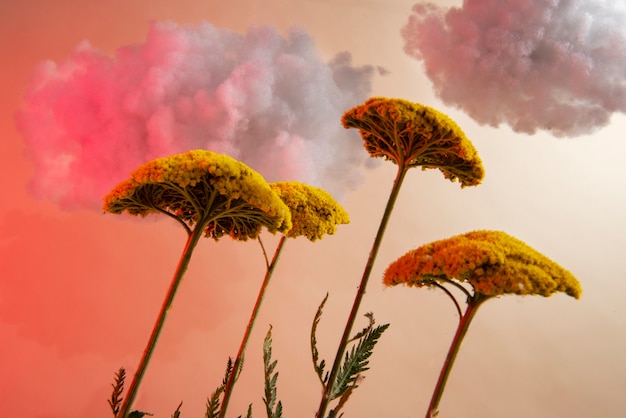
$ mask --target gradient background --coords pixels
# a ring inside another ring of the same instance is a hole
[[[133,373],[186,238],[181,228],[167,220],[139,223],[88,211],[62,211],[54,204],[33,199],[25,187],[33,171],[13,121],[34,66],[45,59],[63,60],[83,38],[111,53],[120,46],[144,40],[151,19],[193,24],[205,19],[216,26],[243,32],[252,24],[267,23],[284,30],[297,23],[312,34],[324,58],[345,50],[352,52],[355,65],[383,66],[390,74],[375,77],[372,94],[416,100],[447,112],[463,128],[482,156],[488,176],[480,187],[462,190],[435,172],[414,171],[408,176],[387,232],[361,311],[373,311],[379,323],[392,324],[378,345],[365,380],[345,408],[346,417],[422,417],[456,324],[456,311],[442,293],[402,288],[384,289],[379,280],[387,264],[417,245],[476,229],[500,229],[518,237],[572,271],[582,282],[584,293],[580,302],[560,294],[549,299],[504,297],[484,305],[466,339],[441,404],[442,417],[623,417],[623,391],[626,386],[626,288],[622,264],[626,242],[626,167],[623,163],[626,117],[616,114],[610,125],[591,136],[568,139],[517,134],[506,128],[486,128],[436,99],[419,63],[403,54],[400,29],[406,22],[413,2],[400,0],[199,1],[115,0],[104,2],[33,0],[7,2],[0,0],[0,172],[0,348],[0,417],[106,417],[113,373],[122,365]],[[246,367],[231,400],[231,416],[241,415],[252,402],[256,416],[262,415],[261,343],[269,324],[273,324],[274,356],[279,362],[279,394],[287,417],[314,416],[321,391],[309,358],[309,327],[316,309],[327,290],[331,293],[319,331],[320,353],[331,362],[396,169],[389,163],[366,173],[365,184],[343,201],[353,221],[334,235],[314,244],[302,239],[288,243],[248,348]],[[170,315],[135,406],[167,418],[183,399],[183,417],[203,416],[205,399],[222,379],[226,358],[235,354],[265,268],[258,244],[205,240],[199,245]],[[267,236],[268,247],[277,241]]]

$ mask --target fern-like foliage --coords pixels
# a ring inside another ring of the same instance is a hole
[[[112,391],[111,398],[107,400],[109,404],[113,413],[113,416],[116,417],[119,412],[123,399],[122,395],[124,388],[124,382],[126,375],[125,368],[120,368],[115,374],[115,378],[114,383],[111,384],[113,389]]]
[[[354,390],[358,386],[356,383],[360,381],[363,378],[359,375],[356,376],[355,383],[351,384],[343,394],[342,394],[336,407],[332,409],[329,413],[328,418],[341,418],[343,415],[343,413],[339,415],[338,414],[341,409],[347,402]]]
[[[355,335],[350,341],[356,341],[350,350],[346,352],[344,360],[341,365],[336,380],[333,385],[330,398],[332,400],[340,397],[358,387],[358,383],[360,374],[368,370],[369,359],[375,346],[382,334],[390,325],[386,324],[374,327],[375,323],[373,315],[370,312],[365,315],[369,320],[369,324],[360,332]]]
[[[181,412],[180,414],[180,410],[182,406],[183,402],[181,401],[177,408],[174,412],[172,416],[172,418],[180,418]]]
[[[128,418],[141,418],[145,416],[153,416],[153,414],[147,412],[135,410],[128,415]]]
[[[362,330],[356,334],[349,340],[348,339],[348,343],[355,341],[363,337],[367,332],[371,330],[371,329],[375,323],[375,320],[372,312],[369,312],[364,315],[369,321],[369,325]]]
[[[249,404],[246,416],[246,418],[252,418],[252,404]],[[241,414],[238,418],[242,418]]]
[[[270,326],[265,338],[263,346],[264,376],[265,374],[265,395],[263,399],[265,405],[268,418],[282,418],[282,405],[281,401],[277,401],[277,390],[276,385],[278,376],[278,372],[274,373],[277,364],[277,360],[273,361],[271,359],[271,348],[272,340],[271,333],[272,327]]]
[[[225,389],[228,380],[230,375],[233,371],[233,363],[232,358],[229,357],[226,368],[225,375],[220,386],[218,386],[214,392],[207,399],[205,417],[203,418],[216,418],[219,416],[221,403],[220,402],[220,398]]]
[[[361,374],[369,369],[369,359],[377,342],[384,331],[388,328],[389,324],[376,326],[373,314],[369,312],[364,315],[370,320],[367,326],[353,336],[348,342],[355,342],[350,351],[346,353],[331,391],[330,400],[339,399],[337,406],[329,412],[328,418],[340,418],[343,414],[339,415],[339,411],[343,407],[362,378]],[[328,384],[329,373],[324,371],[326,364],[325,360],[320,360],[317,346],[316,331],[322,315],[324,306],[328,298],[327,293],[318,308],[313,321],[311,332],[311,350],[314,369],[323,387]]]
[[[316,335],[317,327],[321,319],[323,308],[328,298],[329,294],[327,292],[326,295],[319,306],[315,315],[312,326],[310,339],[311,347],[312,358],[315,371],[323,387],[325,386],[328,380],[329,374],[327,371],[325,374],[324,369],[326,365],[325,359],[319,360],[319,352],[317,348],[317,342]]]

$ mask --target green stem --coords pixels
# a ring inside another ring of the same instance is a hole
[[[398,167],[398,171],[384,212],[366,264],[361,281],[356,294],[353,305],[346,324],[342,338],[339,344],[330,375],[324,390],[318,411],[316,415],[317,418],[324,418],[329,403],[331,399],[334,383],[337,377],[340,367],[352,330],[362,300],[365,293],[368,281],[387,225],[394,207],[396,201],[404,178],[409,167],[402,165]]]
[[[118,418],[127,418],[131,411],[131,408],[147,367],[166,319],[167,314],[171,306],[177,290],[187,269],[194,249],[200,238],[203,234],[203,228],[198,224],[195,229],[189,234],[185,247],[182,253],[171,283],[154,326],[150,337],[128,391],[120,410],[118,414]]]
[[[232,392],[238,376],[237,376],[242,363],[248,341],[258,314],[268,286],[278,260],[287,238],[284,234],[280,240],[274,254],[272,261],[268,264],[264,280],[261,286],[252,312],[237,354],[232,371],[229,376],[224,390],[224,394],[222,404],[218,418],[225,418],[227,409]]]
[[[474,295],[468,302],[467,308],[460,320],[454,337],[443,365],[436,385],[430,403],[426,416],[426,418],[432,418],[437,416],[439,404],[447,381],[451,370],[457,355],[470,324],[479,307],[488,297],[480,295]]]

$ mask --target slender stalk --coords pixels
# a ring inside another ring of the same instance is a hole
[[[176,293],[189,264],[194,249],[203,233],[203,228],[198,224],[192,232],[188,234],[188,238],[177,267],[158,316],[154,326],[150,337],[132,381],[117,418],[127,418],[130,412],[133,403],[147,367],[166,319],[167,314],[171,306]]]
[[[218,418],[225,418],[230,398],[236,381],[238,372],[241,366],[245,352],[247,344],[257,317],[268,286],[278,260],[287,238],[284,234],[280,240],[275,251],[272,261],[267,266],[265,277],[261,286],[252,312],[237,354],[232,371],[229,376],[224,390],[224,394],[222,404]]]
[[[433,280],[431,284],[432,285],[437,287],[441,289],[453,302],[456,308],[457,312],[459,316],[460,321],[463,315],[460,306],[457,300],[453,294],[444,286],[438,283],[434,280]]]
[[[257,240],[262,250],[262,253],[265,261],[266,267],[266,269],[269,269],[270,264],[265,247],[262,241],[261,236],[258,236]]]
[[[438,414],[438,409],[441,398],[451,370],[466,333],[473,318],[479,307],[488,297],[476,295],[468,300],[468,305],[464,313],[459,322],[456,332],[441,370],[437,383],[435,387],[427,413],[425,418],[435,418]]]
[[[344,355],[361,302],[365,293],[368,281],[386,228],[392,212],[404,178],[409,167],[402,165],[398,167],[398,171],[384,212],[366,264],[361,281],[356,294],[353,305],[346,324],[342,338],[339,344],[330,375],[324,391],[316,417],[319,418],[324,418],[328,405],[331,400],[332,390],[339,371],[340,365]]]

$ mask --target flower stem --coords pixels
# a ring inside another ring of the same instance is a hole
[[[437,383],[435,387],[427,413],[425,418],[435,418],[439,413],[438,409],[441,398],[451,370],[466,333],[473,318],[478,308],[488,297],[480,295],[476,295],[468,300],[468,305],[464,313],[459,322],[456,332],[441,370]]]
[[[342,338],[339,344],[332,368],[320,404],[319,409],[316,415],[317,418],[324,418],[329,403],[331,399],[334,383],[337,377],[340,367],[360,305],[366,290],[367,285],[380,245],[403,181],[409,167],[403,165],[398,167],[398,171],[395,179],[375,238],[364,270],[363,275],[354,300],[353,305],[346,324]]]
[[[127,418],[131,411],[130,411],[147,367],[166,319],[167,314],[171,306],[177,290],[187,269],[194,249],[203,233],[203,228],[198,224],[195,229],[189,234],[185,247],[182,253],[171,283],[154,326],[150,337],[128,391],[118,414],[118,418]]]
[[[242,363],[248,341],[261,306],[267,288],[282,250],[286,241],[286,237],[284,234],[280,240],[275,251],[272,261],[267,266],[265,277],[260,289],[244,335],[240,345],[238,353],[234,363],[233,369],[229,376],[224,390],[224,394],[222,404],[218,418],[225,418],[230,398],[237,378],[238,373]]]

